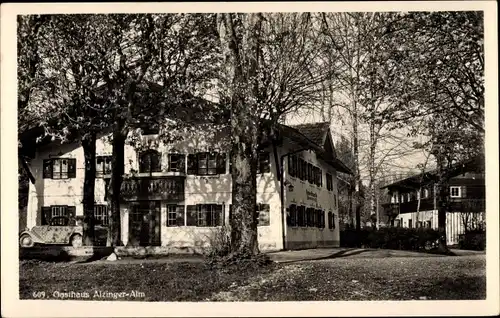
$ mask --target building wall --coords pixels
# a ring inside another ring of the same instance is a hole
[[[471,217],[471,214],[460,212],[448,212],[446,215],[446,227],[447,245],[455,245],[459,243],[459,234],[464,234],[465,230],[464,221]],[[410,221],[412,228],[415,228],[417,220],[423,222],[423,226],[426,226],[425,222],[430,221],[431,228],[437,230],[438,226],[438,210],[428,210],[419,212],[418,217],[416,212],[408,213],[402,213],[397,216],[396,220],[399,220],[401,226],[406,228],[410,227]],[[484,213],[474,213],[474,217],[477,217],[478,222],[484,221]]]
[[[83,196],[84,162],[83,149],[76,144],[61,144],[53,143],[48,146],[39,149],[31,162],[30,167],[36,180],[35,185],[30,184],[28,203],[28,228],[41,224],[41,210],[43,206],[58,205],[76,206],[76,216],[83,216]],[[283,250],[283,223],[287,220],[281,216],[280,183],[277,178],[276,162],[270,149],[270,172],[258,175],[257,184],[258,188],[257,203],[266,203],[270,205],[270,226],[258,226],[258,238],[260,250]],[[231,200],[231,177],[229,173],[229,162],[226,161],[226,174],[211,176],[186,175],[185,184],[185,202],[174,202],[185,206],[199,204],[224,204],[224,217],[228,225],[229,207]],[[295,188],[291,193],[286,186],[285,197],[286,207],[293,203],[299,203],[320,208],[338,213],[333,201],[333,192],[326,190],[325,172],[329,166],[317,159],[314,153],[303,152],[304,158],[323,169],[323,188],[292,178],[288,178]],[[162,201],[161,206],[161,245],[167,247],[185,248],[196,246],[207,246],[220,227],[201,227],[191,226],[167,227],[167,201]],[[338,217],[334,217],[337,223],[334,230],[312,228],[286,228],[287,248],[297,248],[338,245],[339,238],[338,227]],[[208,146],[213,143],[201,133],[198,137],[166,146],[153,136],[142,137],[139,143],[141,148],[152,148],[158,150],[162,155],[161,159],[162,171],[167,168],[167,154],[173,149],[182,153],[189,153],[208,150]],[[76,158],[76,178],[57,180],[43,178],[43,159],[58,158]],[[138,153],[134,147],[125,145],[125,174],[138,170]],[[127,245],[129,238],[128,229],[130,209],[128,204],[121,205],[122,234],[123,243]],[[98,156],[111,155],[112,149],[105,135],[97,140],[96,152]],[[97,178],[95,192],[96,204],[107,204],[105,200],[105,181],[101,178]],[[317,202],[308,202],[305,190],[317,192]],[[293,149],[286,147],[278,149],[279,157]],[[337,188],[335,171],[331,171],[333,178],[335,192]],[[155,174],[162,176],[162,172]]]
[[[338,201],[337,185],[337,176],[335,170],[318,158],[314,152],[310,151],[302,151],[298,155],[308,162],[322,169],[322,186],[320,187],[295,177],[290,176],[288,172],[288,160],[285,160],[286,169],[285,178],[293,187],[293,191],[291,191],[289,186],[285,186],[285,208],[288,210],[291,204],[300,205],[321,209],[325,211],[325,228],[309,227],[294,227],[286,225],[286,249],[295,249],[339,246],[340,241],[339,230],[338,205],[334,200],[336,195]],[[332,174],[333,187],[333,191],[328,191],[326,185],[326,172]],[[334,215],[335,224],[333,229],[329,229],[329,221],[327,215],[330,210]],[[285,147],[282,152],[285,153],[297,150],[297,148]],[[316,200],[307,195],[306,191],[316,194]]]

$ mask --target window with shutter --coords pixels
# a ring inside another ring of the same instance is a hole
[[[224,222],[223,211],[223,205],[211,204],[202,204],[197,206],[197,226],[202,227],[209,227],[222,226]]]
[[[307,181],[308,177],[307,178],[308,174],[308,166],[306,161],[302,160],[301,164],[302,168],[302,171],[301,180],[306,181]]]
[[[217,174],[226,174],[226,154],[224,153],[219,153],[217,157]]]
[[[109,225],[108,206],[106,205],[101,204],[97,204],[95,205],[94,206],[94,220],[96,225],[108,226]]]
[[[186,208],[186,225],[189,226],[197,226],[198,224],[198,210],[196,205],[187,205]]]
[[[190,175],[195,175],[197,174],[198,166],[197,155],[195,154],[190,154],[188,155],[187,166],[187,173]]]
[[[48,159],[43,161],[43,178],[61,179],[74,178],[76,177],[76,159],[72,158],[58,158],[56,159]]]
[[[105,175],[111,174],[111,166],[112,156],[96,156],[96,178],[101,178]]]
[[[295,177],[296,175],[296,158],[294,155],[290,155],[288,158],[288,172],[291,177]]]
[[[326,175],[327,189],[328,191],[332,191],[333,189],[333,182],[332,175],[328,173]]]
[[[50,159],[44,159],[43,162],[43,178],[52,178],[53,171],[53,167],[52,160]]]
[[[335,215],[336,214],[332,213],[332,229],[335,229],[336,225],[335,227]]]
[[[48,225],[51,218],[51,207],[49,206],[45,207],[42,207],[41,224],[39,225]]]
[[[180,225],[177,222],[177,216],[178,212],[177,209],[178,209],[177,205],[167,205],[167,227],[171,227]]]
[[[76,159],[72,158],[70,159],[68,159],[68,178],[76,178]]]
[[[307,208],[306,211],[306,227],[310,227],[314,226],[313,221],[313,219],[314,209],[310,208]]]
[[[144,151],[139,154],[139,172],[141,173],[145,173],[160,172],[161,170],[161,154],[157,151],[153,149],[149,149],[145,151]]]
[[[179,226],[184,226],[185,224],[185,212],[184,205],[178,205],[176,209],[176,225]]]
[[[455,198],[460,198],[461,196],[461,187],[459,186],[451,186],[450,189],[450,197]]]
[[[290,204],[289,211],[290,217],[289,226],[294,227],[298,226],[297,225],[297,206],[293,204],[291,206]]]
[[[168,171],[171,172],[179,172],[184,173],[185,171],[185,156],[184,154],[176,153],[172,153],[168,154],[168,162],[169,160]]]

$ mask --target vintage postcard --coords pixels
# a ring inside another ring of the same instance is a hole
[[[499,313],[498,96],[497,8],[493,1],[371,2],[181,3],[131,3],[3,4],[1,9],[2,291],[2,317],[174,316],[416,316],[494,315]]]

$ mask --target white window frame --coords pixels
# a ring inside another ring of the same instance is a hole
[[[103,226],[109,226],[109,221],[108,206],[105,204],[95,204],[94,207],[94,219],[100,219]]]
[[[461,187],[459,186],[450,186],[450,198],[460,198],[461,196]],[[453,195],[453,190],[456,189],[458,190],[458,195]]]

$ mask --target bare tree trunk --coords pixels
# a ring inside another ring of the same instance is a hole
[[[358,125],[357,104],[355,100],[353,106],[353,146],[354,162],[355,168],[354,166],[355,198],[355,217],[356,229],[358,236],[361,231],[361,192],[361,181],[359,163],[359,150],[358,129]]]
[[[438,211],[438,233],[440,234],[439,245],[439,250],[442,252],[448,252],[448,249],[446,239],[446,214],[449,207],[448,182],[446,176],[444,156],[439,149],[436,155],[438,181],[436,185],[436,194],[438,205],[437,207]]]
[[[83,207],[84,211],[83,230],[83,246],[93,246],[94,240],[94,214],[95,192],[96,164],[96,133],[89,133],[83,138],[81,142],[84,153],[85,167],[85,171],[83,191]]]
[[[250,257],[259,253],[257,237],[256,192],[257,153],[259,129],[258,120],[254,81],[258,66],[258,55],[259,37],[262,20],[261,14],[250,14],[246,16],[243,24],[245,31],[242,38],[237,37],[232,14],[220,14],[217,18],[220,39],[225,57],[227,79],[230,86],[231,112],[232,160],[233,169],[232,174],[232,199],[233,209],[230,221],[231,227],[231,256],[236,257]]]
[[[108,187],[109,191],[108,193],[109,207],[109,218],[108,245],[115,246],[122,246],[121,233],[121,220],[120,209],[121,197],[120,192],[124,171],[124,148],[126,136],[123,129],[124,123],[122,122],[117,122],[113,130],[112,145],[111,179]]]
[[[232,202],[233,208],[230,221],[231,229],[231,246],[232,254],[237,255],[254,255],[258,253],[256,211],[255,207],[256,201],[256,160],[248,144],[241,143],[233,146],[233,154],[231,158],[233,167],[232,176]]]

